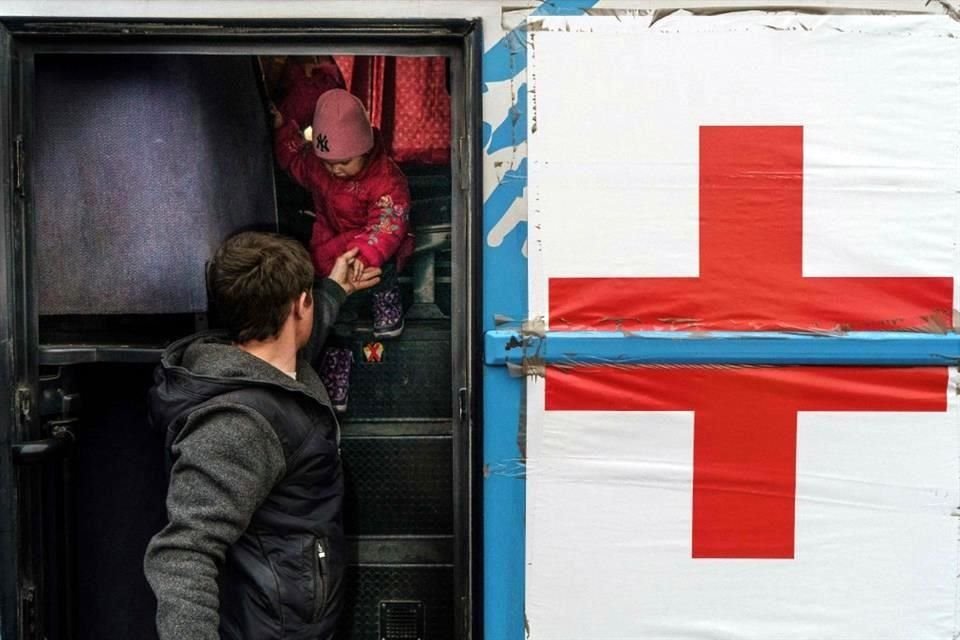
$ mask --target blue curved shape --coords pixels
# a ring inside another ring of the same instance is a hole
[[[492,134],[491,144],[486,153],[491,154],[502,149],[515,146],[526,141],[527,137],[527,123],[526,119],[527,107],[527,85],[523,84],[518,91],[515,104],[511,106],[507,116]]]
[[[498,82],[510,79],[526,67],[526,28],[522,26],[510,31],[483,55],[482,62],[482,79],[483,83]]]
[[[521,197],[527,185],[527,160],[525,157],[516,169],[508,170],[503,176],[497,186],[484,203],[484,225],[486,235],[493,227],[506,213],[514,202]]]
[[[492,125],[485,121],[482,124],[482,148],[486,149],[491,137],[493,129]]]
[[[505,238],[500,246],[492,247],[485,243],[484,275],[484,331],[494,329],[493,316],[498,314],[516,318],[525,318],[527,310],[527,296],[526,259],[522,253],[522,247],[527,238],[526,223],[522,221]],[[527,162],[525,158],[516,169],[507,171],[497,186],[484,203],[484,239],[509,210],[516,200],[522,197],[527,185]]]
[[[576,16],[582,14],[588,9],[597,4],[597,0],[547,0],[531,13],[534,15]]]
[[[526,28],[522,25],[509,32],[483,55],[482,64],[482,79],[484,83],[508,80],[526,68]],[[597,4],[597,0],[550,0],[543,3],[530,13],[532,15],[577,16]]]

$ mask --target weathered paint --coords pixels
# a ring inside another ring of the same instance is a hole
[[[521,24],[502,37],[483,57],[482,75],[488,95],[508,84],[513,99],[505,114],[492,120],[499,123],[493,130],[486,154],[485,173],[492,170],[499,180],[484,202],[484,331],[494,330],[494,314],[500,314],[519,319],[527,317],[526,214],[527,166],[525,148],[527,133],[526,38],[525,25]],[[485,637],[491,640],[519,640],[525,633],[524,600],[525,551],[525,477],[515,471],[523,465],[520,437],[523,380],[511,376],[506,368],[484,366],[484,619]],[[536,15],[579,15],[596,3],[573,0],[565,2],[546,2],[532,12]],[[493,112],[485,110],[485,126]],[[520,464],[505,464],[515,459]]]

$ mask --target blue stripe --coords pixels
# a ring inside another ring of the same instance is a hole
[[[522,24],[509,32],[482,56],[482,78],[484,83],[500,82],[514,77],[527,67],[526,44],[526,25]],[[596,4],[598,0],[547,0],[531,12],[531,16],[580,16]]]
[[[796,334],[767,332],[746,333],[740,332],[550,332],[543,338],[523,336],[512,330],[492,330],[485,335],[485,363],[491,365],[520,364],[533,358],[546,363],[613,364],[742,364],[765,365],[839,365],[942,366],[960,363],[960,335],[882,332],[852,332],[841,335]]]
[[[498,314],[515,318],[526,317],[527,287],[526,271],[528,263],[521,250],[527,237],[525,219],[506,235],[502,243],[496,247],[491,247],[488,240],[485,244],[483,265],[484,287],[484,328],[489,329],[494,328],[494,316]],[[527,185],[527,161],[525,157],[516,169],[507,170],[484,204],[484,239],[488,238],[492,229],[509,211],[516,201],[522,197]]]
[[[485,146],[489,155],[504,149],[517,146],[527,140],[527,86],[524,82],[516,92],[516,101],[509,109],[508,115],[492,134],[489,147]]]
[[[483,494],[484,588],[484,637],[490,640],[523,640],[524,633],[525,562],[524,558],[525,494],[524,461],[518,440],[523,392],[523,381],[509,375],[507,369],[498,367],[484,367]]]
[[[524,383],[501,367],[484,367],[483,382],[484,425],[483,434],[484,481],[483,485],[484,571],[483,601],[484,637],[488,640],[522,640],[525,636],[524,596],[525,560],[525,483],[520,442]],[[486,241],[491,230],[523,195],[526,185],[526,158],[514,158],[484,203],[483,300],[484,329],[494,329],[496,315],[520,319],[527,316],[527,261],[521,250],[526,240],[526,221],[519,221],[499,246],[493,247]],[[482,56],[481,69],[484,85],[511,80],[520,76],[527,64],[525,27],[521,26],[507,34]],[[492,153],[526,141],[526,80],[521,76],[516,102],[498,122],[492,119],[483,123],[483,144],[488,164]],[[538,15],[580,15],[597,0],[548,0],[531,12]]]

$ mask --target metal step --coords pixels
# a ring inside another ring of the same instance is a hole
[[[379,566],[433,566],[440,565],[453,566],[454,540],[452,535],[446,536],[354,536],[348,537],[350,565]]]
[[[356,536],[406,536],[453,535],[453,485],[452,438],[448,435],[430,436],[399,436],[343,437],[341,443],[346,489],[344,509],[344,523],[346,534]],[[411,423],[395,423],[384,425],[402,428]]]
[[[412,321],[399,338],[377,340],[367,328],[356,330],[348,343],[355,357],[351,376],[350,399],[345,417],[346,421],[375,422],[404,420],[422,421],[450,420],[453,415],[453,391],[451,387],[451,344],[448,321]]]
[[[341,421],[341,439],[362,438],[418,438],[444,436],[452,436],[452,421],[445,419],[423,420],[365,421],[350,420],[346,419]]]

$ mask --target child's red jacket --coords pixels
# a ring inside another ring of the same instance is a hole
[[[319,276],[329,273],[337,257],[356,246],[365,265],[379,267],[395,256],[399,271],[413,251],[413,236],[409,232],[410,195],[406,178],[397,166],[384,152],[378,133],[364,169],[355,178],[339,179],[329,174],[310,146],[306,145],[297,123],[289,120],[275,133],[275,153],[280,166],[313,195],[316,216],[309,249]]]

